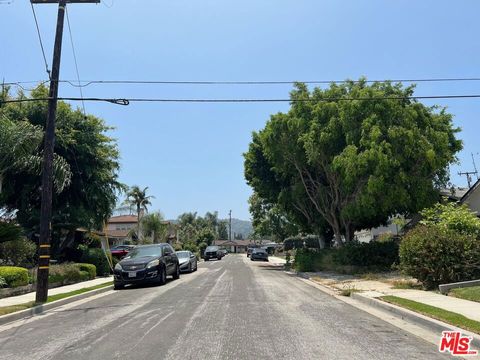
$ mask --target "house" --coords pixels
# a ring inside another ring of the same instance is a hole
[[[457,202],[461,204],[465,204],[474,212],[480,217],[480,180],[476,180],[478,181],[470,188],[456,187],[440,189],[440,195],[444,197],[451,202]],[[394,235],[398,235],[398,230],[394,231],[388,231],[388,229],[380,227],[381,228],[370,229],[370,230],[358,232],[359,238],[358,236],[359,241],[366,242],[370,241],[380,234],[387,232],[390,232]],[[400,230],[404,232],[414,228],[422,219],[421,215],[417,213],[412,216],[404,227]]]
[[[115,245],[122,244],[129,239],[129,234],[132,229],[136,229],[138,223],[136,215],[121,215],[119,216],[114,216],[108,219],[106,229],[107,236],[109,240],[110,245]]]
[[[459,201],[461,204],[465,204],[469,207],[471,211],[475,212],[478,217],[480,217],[480,178],[472,187],[465,192]]]
[[[248,246],[251,245],[255,244],[254,240],[216,240],[213,244],[232,253],[246,253],[247,249]]]

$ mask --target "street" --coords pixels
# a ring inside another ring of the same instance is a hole
[[[183,275],[176,281],[169,280],[165,286],[148,286],[108,292],[83,301],[61,307],[34,318],[0,326],[0,359],[83,359],[355,359],[435,359],[442,358],[435,346],[334,298],[281,271],[279,266],[268,263],[252,262],[243,255],[228,255],[221,260],[201,263],[197,272]]]

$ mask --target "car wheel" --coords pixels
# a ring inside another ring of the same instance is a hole
[[[123,284],[115,283],[114,284],[114,290],[119,290],[124,289],[124,285]]]
[[[190,274],[193,270],[192,271],[192,266],[190,262],[189,265],[188,271]]]
[[[175,280],[179,279],[180,275],[179,265],[177,263],[175,271],[172,277],[173,277],[174,281]]]
[[[205,263],[206,262],[210,260],[207,258],[204,259]]]
[[[159,277],[159,284],[162,285],[166,284],[166,268],[165,270],[164,266],[160,272]]]
[[[217,260],[221,260],[223,258],[221,257],[217,257]]]
[[[252,259],[251,257],[251,261],[254,261],[253,257]]]

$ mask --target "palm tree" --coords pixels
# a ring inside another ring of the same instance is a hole
[[[8,171],[24,171],[36,175],[40,175],[42,166],[43,155],[40,149],[43,137],[43,130],[38,126],[33,125],[27,121],[11,121],[4,115],[0,114],[0,154],[0,194],[2,190],[3,175]],[[63,158],[55,154],[53,164],[55,189],[59,193],[70,184],[71,176],[70,166]]]
[[[154,244],[160,241],[164,241],[167,235],[168,227],[168,222],[164,221],[162,214],[159,212],[154,213],[143,216],[141,221],[142,225],[142,233],[144,237],[149,237]]]
[[[142,191],[138,185],[133,185],[126,194],[127,198],[125,201],[126,204],[136,207],[137,217],[137,242],[140,237],[140,230],[141,216],[142,210],[148,212],[147,206],[152,204],[150,200],[154,198],[154,196],[147,196],[146,193],[149,187],[145,187]]]

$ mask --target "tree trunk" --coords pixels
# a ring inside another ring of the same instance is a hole
[[[339,247],[343,246],[343,242],[341,233],[341,229],[337,219],[334,219],[332,229],[333,227],[334,234],[334,238],[336,246]]]

